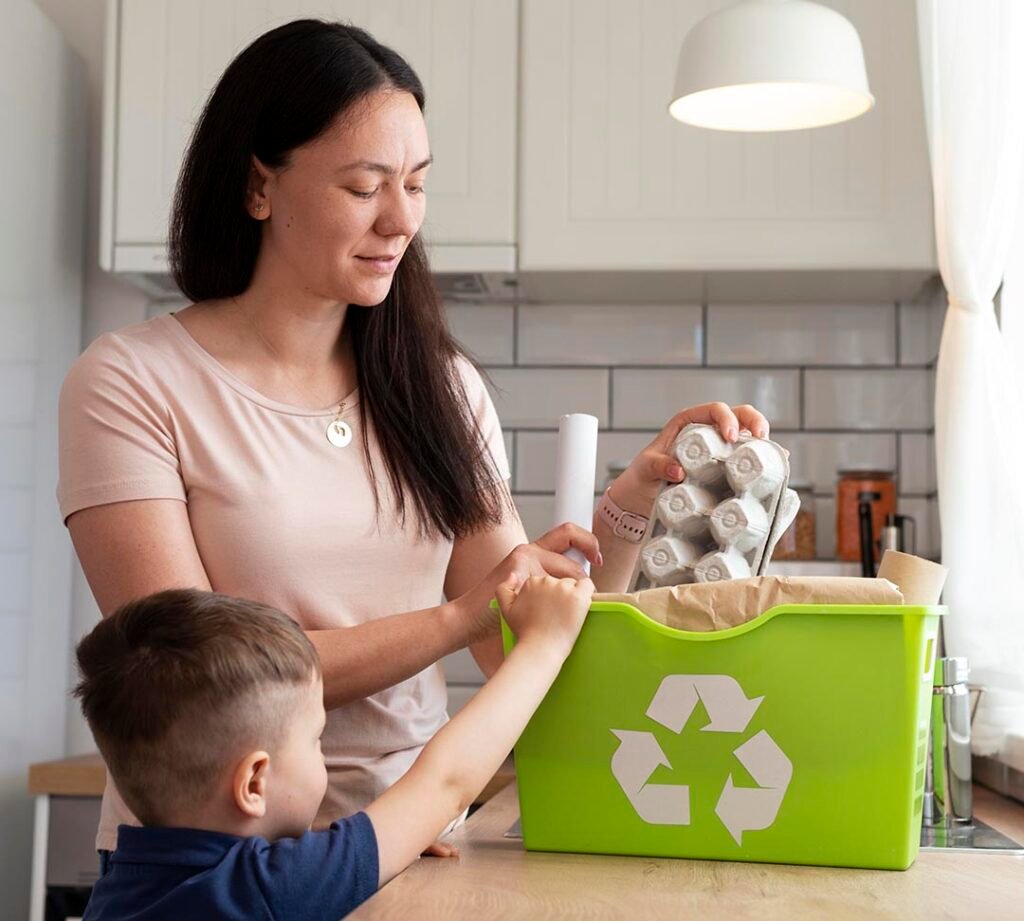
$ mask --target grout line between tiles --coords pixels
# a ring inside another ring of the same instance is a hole
[[[517,432],[511,429],[509,433],[511,441],[511,455],[509,458],[510,479],[513,493],[518,482]]]
[[[513,366],[518,366],[519,360],[519,336],[520,314],[519,302],[517,300],[513,305],[513,354],[512,356]]]
[[[614,428],[614,374],[615,370],[614,367],[608,367],[608,392],[607,396],[608,406],[608,424],[609,428]]]
[[[896,367],[903,367],[902,357],[901,336],[901,320],[903,307],[900,302],[896,302],[894,311],[895,323],[894,335],[895,355],[895,363]]]
[[[897,367],[891,364],[819,364],[811,365],[789,364],[715,364],[681,363],[671,364],[653,363],[649,364],[623,363],[610,364],[601,362],[585,363],[550,362],[524,362],[514,364],[488,361],[485,366],[489,370],[503,370],[520,368],[532,370],[598,370],[610,367],[620,371],[670,371],[689,372],[700,371],[717,372],[746,371],[783,373],[804,370],[815,372],[830,372],[919,371],[929,371],[934,369],[934,364],[916,364]]]
[[[709,306],[707,302],[703,302],[701,306],[702,310],[701,325],[702,323],[701,336],[701,367],[708,367],[709,345]]]
[[[798,417],[799,427],[801,431],[805,430],[806,420],[806,369],[800,367],[798,381]]]
[[[797,435],[801,434],[858,437],[880,435],[919,434],[928,435],[934,433],[934,428],[864,428],[860,429],[842,428],[803,428],[788,426],[778,426],[772,425],[772,435]],[[654,435],[660,430],[658,425],[650,424],[609,426],[605,425],[599,426],[599,433],[610,433],[635,434],[644,433]],[[523,425],[508,424],[504,426],[505,430],[533,434],[541,434],[557,432],[557,421],[549,425],[539,425],[535,424]]]

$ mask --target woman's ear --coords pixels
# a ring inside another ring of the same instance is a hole
[[[267,792],[270,757],[266,751],[254,751],[243,758],[236,768],[232,780],[232,790],[236,807],[248,818],[263,818],[267,810]]]
[[[271,172],[255,155],[251,155],[251,165],[247,195],[246,207],[251,217],[257,220],[264,220],[270,216],[270,201],[267,187],[272,176]]]

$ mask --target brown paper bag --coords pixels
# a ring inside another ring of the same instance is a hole
[[[783,604],[840,604],[899,605],[904,603],[904,597],[894,584],[884,579],[869,579],[857,577],[806,577],[763,576],[751,578],[707,583],[697,583],[650,589],[628,594],[599,593],[594,595],[594,601],[626,602],[635,606],[653,620],[675,629],[704,632],[727,629],[750,621],[771,608]]]
[[[918,605],[938,605],[948,573],[948,569],[935,562],[893,550],[885,550],[878,573],[878,577],[887,579],[897,586],[904,596],[907,604]]]

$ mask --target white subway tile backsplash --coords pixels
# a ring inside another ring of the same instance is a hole
[[[914,519],[917,532],[917,546],[908,548],[909,551],[928,558],[938,557],[941,552],[940,530],[937,500],[933,498],[908,498],[901,495],[898,500],[898,510],[900,514],[908,515]]]
[[[699,305],[525,304],[518,308],[518,364],[621,365],[644,364],[688,365],[701,364],[702,309]]]
[[[926,364],[934,357],[929,354],[928,342],[929,336],[929,319],[932,308],[926,303],[900,303],[899,308],[899,364],[904,365]]]
[[[605,490],[609,473],[609,465],[626,466],[657,436],[658,431],[621,432],[607,431],[599,434],[598,448],[597,453],[596,490],[599,494]]]
[[[506,456],[512,476],[511,482],[514,484],[515,480],[516,470],[515,443],[516,435],[514,431],[507,429],[503,429],[503,437]]]
[[[452,334],[480,364],[512,364],[514,359],[514,308],[510,305],[498,304],[446,303],[446,312]]]
[[[899,488],[903,494],[931,494],[937,490],[934,436],[930,434],[910,433],[900,433],[899,437],[900,451]]]
[[[28,551],[31,539],[31,509],[32,491],[30,487],[0,489],[0,551]]]
[[[933,388],[931,372],[923,369],[842,370],[806,370],[805,375],[805,426],[809,429],[929,429],[933,421],[932,400]]]
[[[515,489],[527,491],[553,491],[555,487],[555,472],[557,441],[557,432],[519,432],[517,439],[517,444]]]
[[[895,363],[895,306],[890,304],[712,304],[708,308],[708,365],[870,365]]]
[[[836,487],[838,470],[864,468],[896,471],[896,435],[886,433],[857,433],[839,434],[786,432],[776,434],[773,438],[790,451],[791,484],[809,484],[815,493],[832,493]]]
[[[11,425],[0,426],[0,487],[32,486],[32,478],[33,444],[33,427],[26,425],[17,426]]]
[[[835,499],[820,496],[815,498],[816,524],[816,539],[817,555],[819,559],[835,559],[836,553],[836,524]]]
[[[766,415],[774,428],[797,428],[800,422],[799,399],[799,371],[795,370],[715,369],[648,370],[616,369],[613,376],[612,420],[615,428],[661,428],[677,411],[693,405],[714,401],[722,401],[732,405],[751,403]]]
[[[32,362],[0,362],[0,394],[4,394],[4,399],[0,400],[0,424],[31,425],[34,420],[35,371],[37,366]]]
[[[557,447],[557,432],[522,432],[517,435],[516,489],[528,492],[542,492],[555,490],[555,471]],[[627,463],[655,437],[656,432],[616,432],[604,431],[599,433],[597,455],[595,487],[598,494],[603,491],[610,463],[623,462]]]
[[[518,427],[557,428],[560,417],[568,413],[588,413],[597,417],[600,425],[606,425],[608,420],[608,371],[604,369],[555,369],[496,368],[487,370],[495,387],[492,394],[499,417],[504,427]]]
[[[553,528],[554,504],[554,495],[514,495],[513,499],[528,538],[531,542]]]
[[[475,336],[489,345],[496,398],[513,472],[514,498],[528,536],[534,540],[553,526],[557,421],[565,412],[590,412],[600,419],[595,491],[603,490],[610,462],[628,463],[679,409],[713,401],[755,404],[769,418],[776,440],[791,451],[792,483],[808,484],[815,494],[817,555],[826,560],[835,558],[835,486],[840,469],[858,468],[898,469],[902,511],[921,518],[922,553],[938,553],[935,489],[933,421],[934,359],[945,305],[934,297],[931,303],[904,305],[870,303],[796,304],[712,302],[703,309],[694,305],[604,305],[559,303],[519,305],[516,310],[516,354],[510,356],[505,314],[472,314],[473,305],[455,305],[454,324],[482,324]],[[516,367],[499,367],[514,359]]]
[[[899,364],[904,365],[925,365],[933,363],[937,358],[946,309],[944,297],[939,303],[912,302],[899,304],[900,319],[899,326]]]
[[[816,559],[807,561],[773,560],[769,564],[766,574],[775,576],[850,577],[858,577],[861,573],[859,564],[845,561]]]

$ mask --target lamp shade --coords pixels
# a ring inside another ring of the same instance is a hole
[[[744,0],[698,21],[684,38],[678,65],[674,93],[668,112],[679,121],[702,127],[738,131],[782,131],[832,124],[860,116],[875,104],[869,89],[860,39],[854,26],[838,12],[809,0]]]

